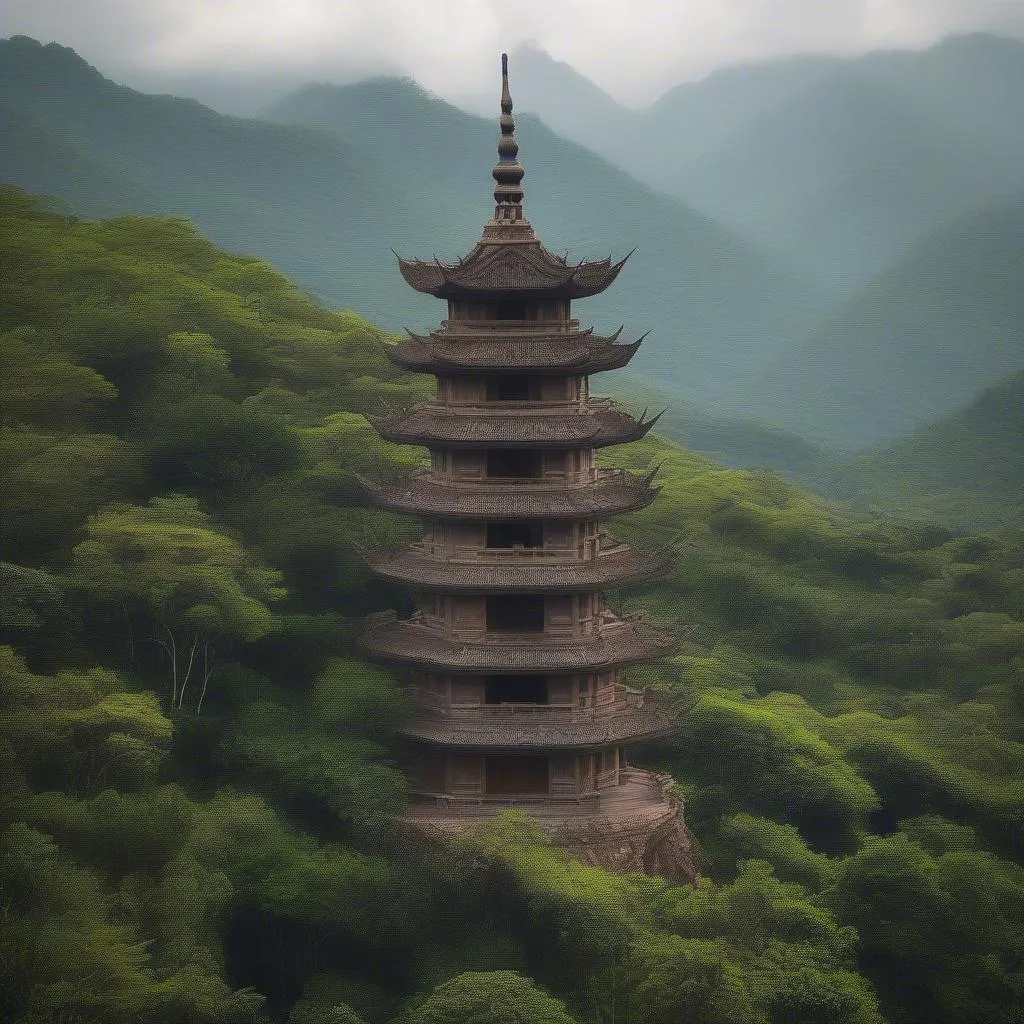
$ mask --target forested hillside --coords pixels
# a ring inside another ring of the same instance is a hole
[[[850,460],[826,466],[820,462],[815,470],[820,485],[842,500],[899,511],[902,515],[928,516],[961,528],[975,529],[1024,520],[1024,374],[1019,373],[985,392],[959,412],[928,424],[891,445],[879,448]]]
[[[583,868],[542,843],[527,821],[507,815],[437,858],[391,840],[390,820],[406,789],[395,731],[406,711],[395,679],[354,659],[349,642],[358,616],[403,600],[363,570],[355,545],[416,528],[368,508],[355,474],[383,475],[417,463],[421,453],[380,443],[362,414],[424,394],[424,382],[395,372],[384,356],[389,337],[354,315],[320,309],[263,261],[222,253],[181,219],[78,220],[9,187],[0,192],[0,544],[0,1017],[12,1024],[289,1021],[293,1024],[453,1024],[471,1019],[572,1024],[979,1022],[1015,1022],[1024,980],[1024,870],[1020,867],[1024,753],[1024,538],[1019,531],[977,536],[847,517],[769,474],[728,470],[655,438],[620,455],[636,467],[663,460],[664,493],[630,528],[639,539],[689,538],[677,571],[661,584],[629,598],[697,629],[680,653],[634,680],[673,691],[687,707],[678,737],[642,755],[675,773],[704,853],[704,877],[695,887]]]

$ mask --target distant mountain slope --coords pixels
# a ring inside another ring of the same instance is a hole
[[[536,114],[552,129],[563,137],[580,144],[607,158],[615,150],[608,147],[607,140],[612,136],[618,137],[629,131],[636,120],[635,112],[624,107],[597,85],[565,62],[555,60],[536,44],[526,43],[516,48],[510,57],[517,110]],[[477,102],[477,109],[486,115],[493,106],[494,97],[490,96],[486,107]]]
[[[193,101],[146,95],[111,83],[69,49],[20,37],[0,42],[0,98],[4,134],[0,141],[0,179],[59,196],[85,216],[132,212],[157,212],[190,216],[223,246],[280,262],[316,292],[316,282],[300,272],[305,268],[326,271],[333,285],[331,299],[339,305],[380,307],[393,296],[374,271],[389,255],[383,239],[400,231],[402,216],[386,195],[399,189],[388,168],[376,165],[343,141],[323,133],[222,116]]]
[[[935,113],[849,68],[837,72],[701,156],[675,168],[666,164],[662,172],[674,182],[673,192],[757,240],[787,253],[806,271],[838,293],[851,291],[900,258],[907,246],[964,209],[1024,184],[1024,172],[1014,160],[1008,163],[991,140],[969,139]]]
[[[289,125],[224,117],[194,102],[142,94],[113,84],[66,48],[17,37],[0,44],[0,95],[6,112],[0,144],[0,177],[30,189],[51,191],[85,214],[160,212],[188,215],[222,246],[271,259],[323,300],[370,315],[387,328],[429,324],[441,317],[440,305],[411,291],[397,274],[390,246],[409,254],[455,258],[473,245],[492,207],[490,174],[498,132],[494,120],[469,116],[402,80],[384,79],[341,88],[310,87],[282,102],[275,116]],[[551,248],[569,247],[579,259],[639,247],[612,294],[583,307],[582,316],[655,333],[636,370],[672,382],[681,392],[709,400],[737,373],[755,372],[808,324],[818,307],[815,298],[762,254],[713,221],[638,183],[600,158],[556,136],[535,120],[521,119],[519,134],[525,163],[528,213]]]
[[[785,472],[796,481],[817,481],[824,467],[834,464],[835,453],[813,444],[797,434],[743,417],[740,413],[724,415],[714,407],[681,400],[657,386],[630,375],[628,368],[610,375],[602,384],[638,411],[642,406],[654,411],[665,410],[658,422],[658,432],[689,450],[730,468],[751,469],[769,468]]]
[[[930,515],[953,524],[976,529],[994,526],[1007,521],[1024,522],[1024,373],[1019,373],[979,395],[971,404],[947,417],[921,427],[910,436],[845,463],[820,478],[820,485],[831,495],[860,505],[896,509],[915,516]]]
[[[730,397],[730,404],[744,406],[754,416],[838,446],[857,447],[883,443],[925,421],[947,414],[983,390],[1024,366],[1024,193],[1011,200],[988,207],[931,236],[896,270],[879,278],[819,329],[784,355],[756,387],[740,386]]]
[[[630,368],[636,373],[671,384],[679,392],[711,401],[735,376],[753,375],[822,309],[820,300],[764,255],[706,217],[641,184],[587,150],[560,138],[533,117],[519,117],[517,133],[526,170],[526,212],[551,249],[569,249],[575,258],[600,257],[633,245],[637,249],[612,292],[582,305],[581,316],[612,326],[624,321],[631,330],[654,329],[655,335]],[[492,205],[490,171],[495,159],[494,121],[468,115],[401,80],[383,79],[345,87],[309,86],[274,107],[269,116],[329,130],[389,166],[413,169],[421,207],[429,208],[436,199],[471,213],[473,228],[459,239],[449,226],[423,236],[418,255],[441,243],[436,255],[451,258],[464,252],[476,239]],[[417,207],[415,217],[426,219],[426,212]]]
[[[1024,43],[982,35],[949,38],[927,50],[874,52],[858,58],[796,57],[722,70],[699,82],[679,85],[646,110],[610,120],[592,146],[634,175],[796,261],[799,268],[836,295],[848,295],[904,256],[907,249],[936,228],[983,202],[1024,188],[1024,121],[1011,97],[1024,96]],[[573,137],[573,121],[561,96],[538,110],[563,133]]]

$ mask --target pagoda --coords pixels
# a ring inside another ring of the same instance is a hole
[[[603,520],[650,505],[659,491],[652,477],[597,466],[596,450],[644,437],[657,419],[635,418],[609,398],[590,397],[589,375],[626,365],[639,346],[596,334],[572,318],[571,302],[601,293],[614,282],[626,260],[571,263],[545,249],[523,212],[523,192],[506,58],[503,53],[499,161],[493,170],[495,211],[476,247],[455,265],[399,259],[400,273],[413,288],[447,302],[448,318],[426,336],[412,334],[388,351],[396,365],[436,376],[436,397],[418,406],[371,419],[379,434],[390,441],[427,447],[431,463],[396,482],[364,482],[379,507],[423,517],[424,535],[417,543],[365,552],[373,571],[410,589],[416,609],[407,620],[390,611],[370,616],[358,643],[368,658],[403,667],[417,714],[404,731],[414,749],[413,800],[405,820],[421,828],[450,833],[502,808],[525,807],[555,841],[586,861],[614,868],[693,876],[691,845],[669,777],[629,767],[625,751],[630,743],[666,735],[674,719],[656,699],[623,684],[623,668],[667,653],[673,641],[638,612],[621,618],[607,607],[604,591],[655,578],[672,566],[673,549],[639,551],[605,532]]]

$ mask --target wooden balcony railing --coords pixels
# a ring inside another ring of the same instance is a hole
[[[536,810],[541,821],[549,817],[548,829],[556,842],[592,841],[659,827],[677,814],[681,804],[670,776],[626,767],[619,771],[620,785],[584,793],[568,792],[568,782],[545,794],[497,795],[484,793],[482,782],[462,785],[452,794],[413,790],[413,795],[429,803],[420,805],[419,814],[413,806],[411,818],[429,826],[432,816],[442,817],[448,813],[463,816],[491,815],[504,807],[520,807],[526,805]]]
[[[543,335],[573,333],[579,330],[580,323],[578,319],[564,320],[485,320],[449,320],[441,320],[440,331],[449,334],[468,334],[491,333],[496,335],[507,334],[534,334]]]
[[[443,486],[466,490],[483,489],[491,491],[531,490],[550,491],[556,485],[561,489],[584,488],[596,483],[610,485],[620,482],[625,485],[639,487],[644,479],[621,469],[600,467],[569,474],[564,471],[552,472],[544,476],[522,478],[488,476],[470,477],[439,474],[427,468],[418,469],[409,474],[409,478],[427,478]]]
[[[489,723],[530,720],[552,726],[569,725],[592,721],[618,712],[641,709],[645,704],[645,693],[618,685],[582,699],[579,704],[565,703],[525,703],[511,702],[495,704],[449,704],[442,694],[418,687],[408,687],[406,691],[411,700],[422,708],[445,717],[462,721],[479,721]]]
[[[440,413],[469,416],[473,418],[504,417],[517,413],[534,416],[539,414],[562,415],[581,412],[614,410],[629,415],[629,410],[619,402],[608,396],[552,400],[495,400],[463,402],[442,402],[437,400],[421,403],[405,411],[412,411],[425,408]]]
[[[575,564],[594,558],[589,552],[596,550],[596,557],[620,554],[630,550],[630,545],[603,532],[596,537],[586,538],[582,544],[571,546],[528,547],[523,545],[516,545],[509,547],[480,547],[476,545],[450,545],[423,540],[410,543],[404,549],[449,563],[478,564],[482,562],[533,562]],[[396,547],[395,552],[404,550]]]

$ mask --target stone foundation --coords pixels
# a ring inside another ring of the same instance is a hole
[[[506,809],[525,810],[557,847],[564,849],[581,862],[619,873],[642,872],[663,876],[677,882],[693,882],[698,876],[699,849],[685,822],[681,797],[674,792],[673,781],[669,775],[627,768],[625,783],[602,795],[599,802],[586,809],[571,803],[522,804],[464,801],[456,812],[449,803],[441,805],[420,803],[412,805],[401,821],[403,834],[444,842]]]

